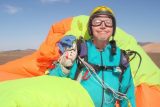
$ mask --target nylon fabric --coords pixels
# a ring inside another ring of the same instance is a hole
[[[139,107],[159,107],[160,103],[159,101],[160,97],[160,86],[157,86],[153,85],[155,86],[150,86],[146,84],[142,84],[138,86],[137,85],[136,92],[136,106]]]
[[[62,78],[47,76],[40,76],[36,77],[23,79],[20,79],[9,81],[4,82],[0,83],[0,103],[1,107],[94,107],[94,105],[90,97],[85,89],[77,82],[70,79],[64,78],[66,79]]]
[[[90,17],[83,15],[79,15],[81,16],[76,16],[74,17],[71,25],[71,29],[67,32],[66,33],[65,35],[72,35],[76,36],[77,40],[81,35],[85,40],[88,40],[90,37],[87,31],[87,27],[88,19]]]

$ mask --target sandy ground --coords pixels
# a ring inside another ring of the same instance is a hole
[[[23,57],[27,55],[33,54],[32,53],[36,50],[31,49],[27,49],[29,50],[18,50],[8,51],[4,51],[0,52],[0,65],[4,64],[10,61]]]
[[[0,52],[0,65],[1,65],[8,62],[22,57],[28,55],[32,54],[35,50],[31,49],[27,49],[29,50],[20,50],[6,51]],[[148,43],[142,46],[143,48],[155,63],[160,69],[160,43]]]

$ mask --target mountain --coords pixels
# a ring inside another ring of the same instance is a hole
[[[152,43],[153,42],[138,42],[138,44],[142,46]]]

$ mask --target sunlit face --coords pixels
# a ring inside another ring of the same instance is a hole
[[[111,38],[113,31],[113,26],[112,19],[110,18],[106,15],[101,15],[97,17],[92,20],[91,24],[92,26],[93,38],[95,38],[99,40],[105,41],[109,39],[110,36]]]

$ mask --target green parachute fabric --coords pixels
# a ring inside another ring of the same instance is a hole
[[[2,82],[0,85],[0,106],[3,107],[94,107],[94,105],[90,97],[85,89],[77,82],[67,78],[63,78],[50,76],[37,76],[39,77],[34,77],[30,78],[20,79],[9,81]]]

